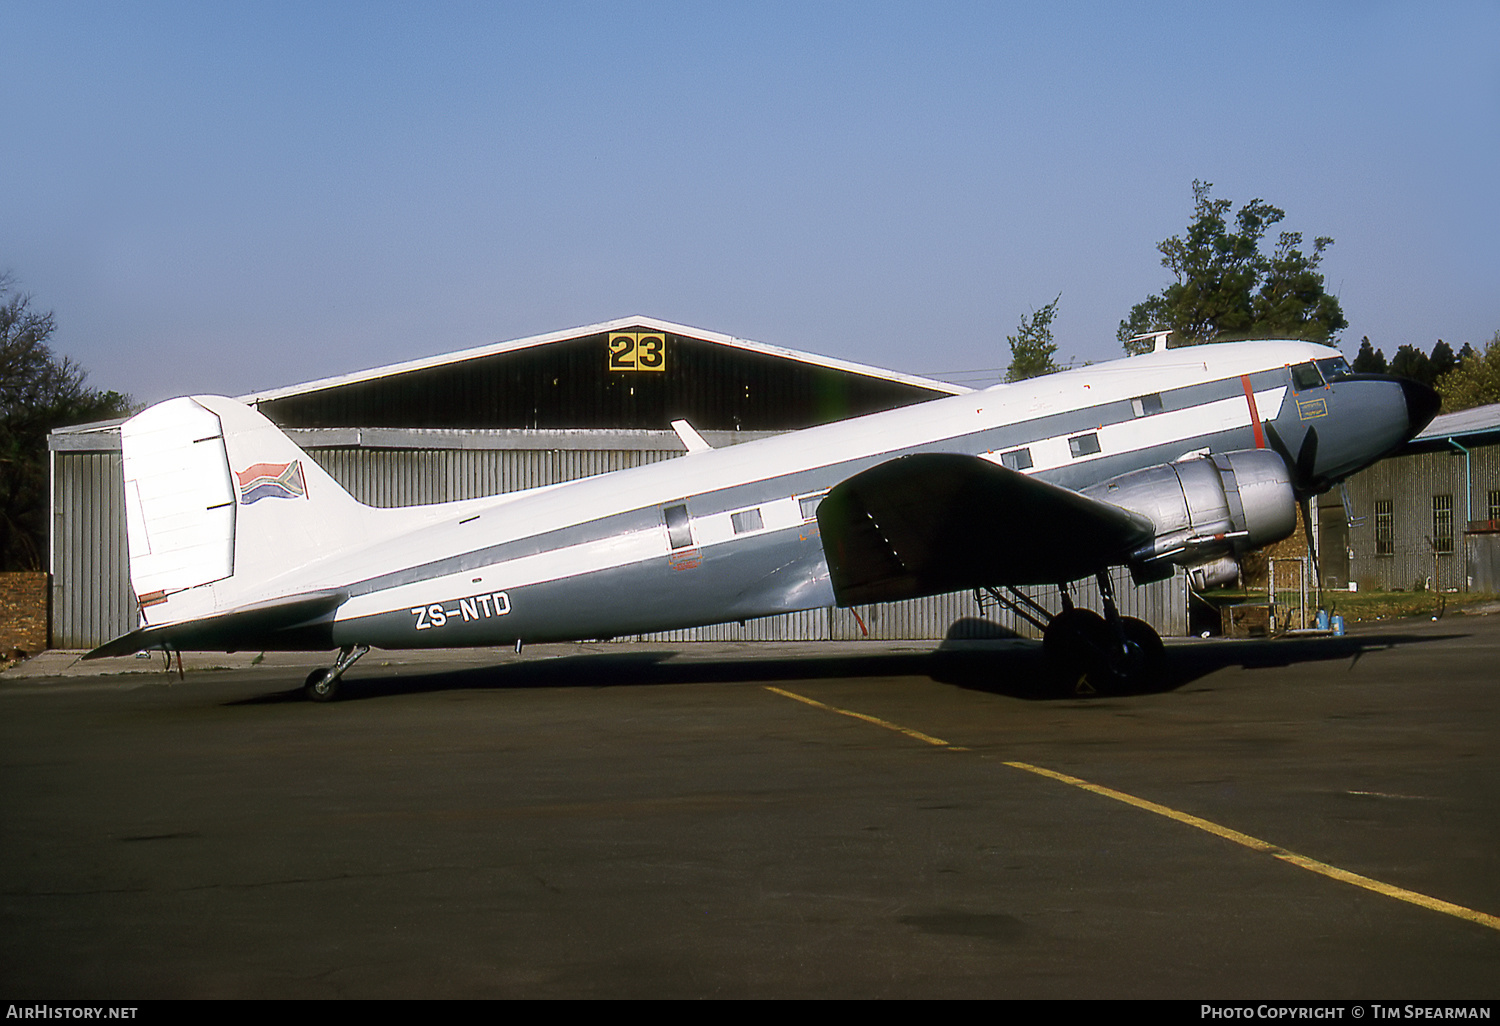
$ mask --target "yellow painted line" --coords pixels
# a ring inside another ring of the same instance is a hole
[[[1499,917],[1398,887],[1333,866],[1190,814],[1071,776],[1023,762],[1007,761],[1006,765],[1058,781],[1174,820],[1210,833],[1253,850],[1262,852],[1311,872],[1379,894],[1500,931]]]
[[[811,698],[772,686],[765,686],[766,690],[820,709],[863,721],[904,735],[934,746],[946,748],[953,751],[969,751],[966,747],[952,745],[946,741],[890,722],[867,714],[831,706]]]
[[[1064,783],[1185,824],[1317,874],[1379,894],[1500,931],[1500,917],[1481,912],[1389,884],[1327,864],[1205,819],[1107,787],[1049,769],[1018,761],[1006,761],[1005,765]],[[829,705],[808,697],[773,686],[765,686],[766,690],[813,707],[866,722],[949,751],[966,751],[970,749],[870,715]]]

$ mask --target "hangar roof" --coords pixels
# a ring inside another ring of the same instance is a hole
[[[644,316],[635,316],[386,366],[241,396],[283,428],[394,428],[468,430],[664,430],[674,419],[688,419],[698,430],[755,431],[792,430],[970,391],[962,386],[747,340]]]
[[[739,338],[645,316],[633,316],[241,395],[304,444],[313,444],[309,430],[323,442],[355,432],[356,445],[489,447],[504,437],[506,447],[571,446],[564,435],[628,432],[636,441],[669,435],[669,421],[682,416],[719,444],[971,391],[964,386]],[[55,449],[118,448],[117,420],[52,431],[48,446]],[[629,341],[637,345],[638,366],[617,366],[617,350]],[[659,348],[648,351],[648,335]]]
[[[586,336],[635,328],[654,329],[745,351],[913,386],[951,395],[973,391],[965,386],[750,340],[645,316],[633,316],[427,357],[273,389],[261,390],[237,397],[242,402],[252,405],[267,401],[488,356],[503,354]]]
[[[1447,441],[1452,439],[1461,443],[1490,444],[1500,441],[1500,404],[1491,404],[1438,416],[1404,448],[1402,452],[1416,452],[1447,448]]]

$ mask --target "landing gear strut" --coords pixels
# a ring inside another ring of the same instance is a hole
[[[1062,609],[1055,615],[1011,586],[1006,596],[991,588],[984,589],[990,597],[1042,631],[1044,653],[1073,694],[1092,694],[1109,690],[1131,690],[1143,687],[1160,677],[1166,650],[1157,632],[1141,619],[1121,616],[1115,604],[1113,582],[1106,572],[1096,576],[1104,608],[1104,615],[1074,605],[1066,582],[1059,585]]]
[[[339,657],[331,668],[313,670],[304,683],[304,694],[309,700],[321,702],[331,701],[337,696],[340,678],[356,661],[369,651],[369,645],[346,645],[341,649]]]

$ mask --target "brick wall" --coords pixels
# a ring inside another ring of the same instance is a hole
[[[48,613],[49,575],[44,572],[0,572],[0,659],[17,654],[32,655],[47,649],[49,617]]]

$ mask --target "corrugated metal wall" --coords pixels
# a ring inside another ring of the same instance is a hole
[[[1500,488],[1500,446],[1474,446],[1470,451],[1468,472],[1472,489],[1472,511],[1465,511],[1466,472],[1464,455],[1456,451],[1417,454],[1385,460],[1349,479],[1349,488],[1355,514],[1365,520],[1349,531],[1351,578],[1363,588],[1409,589],[1419,584],[1425,588],[1436,572],[1440,588],[1467,588],[1464,554],[1466,521],[1487,519],[1489,493]],[[1435,556],[1430,540],[1434,533],[1433,498],[1440,495],[1452,496],[1454,551]],[[1392,554],[1376,553],[1375,503],[1383,499],[1392,503]]]
[[[61,648],[91,648],[138,626],[128,578],[119,451],[55,451],[53,643]],[[359,500],[381,507],[469,498],[570,480],[681,455],[676,449],[390,449],[339,446],[308,449],[308,453]],[[1030,638],[1036,633],[1030,625],[994,608],[981,620],[973,594],[965,592],[857,609],[872,638],[890,640],[992,637],[1013,632]],[[763,619],[642,636],[657,641],[857,640],[866,636],[850,609],[819,609]],[[1115,584],[1121,611],[1153,623],[1163,634],[1181,636],[1187,633],[1187,594],[1183,576],[1137,590],[1122,570]],[[1091,582],[1076,589],[1079,604],[1100,608],[1096,586]],[[1056,588],[1036,589],[1041,604],[1058,609]]]
[[[393,450],[349,448],[311,449],[308,453],[360,501],[373,506],[389,507],[461,500],[537,487],[632,467],[682,454],[680,450],[559,450],[555,449],[501,450]]]
[[[129,583],[123,507],[123,480],[120,455],[117,451],[54,452],[52,520],[52,645],[64,649],[92,647],[136,627],[136,607]]]

